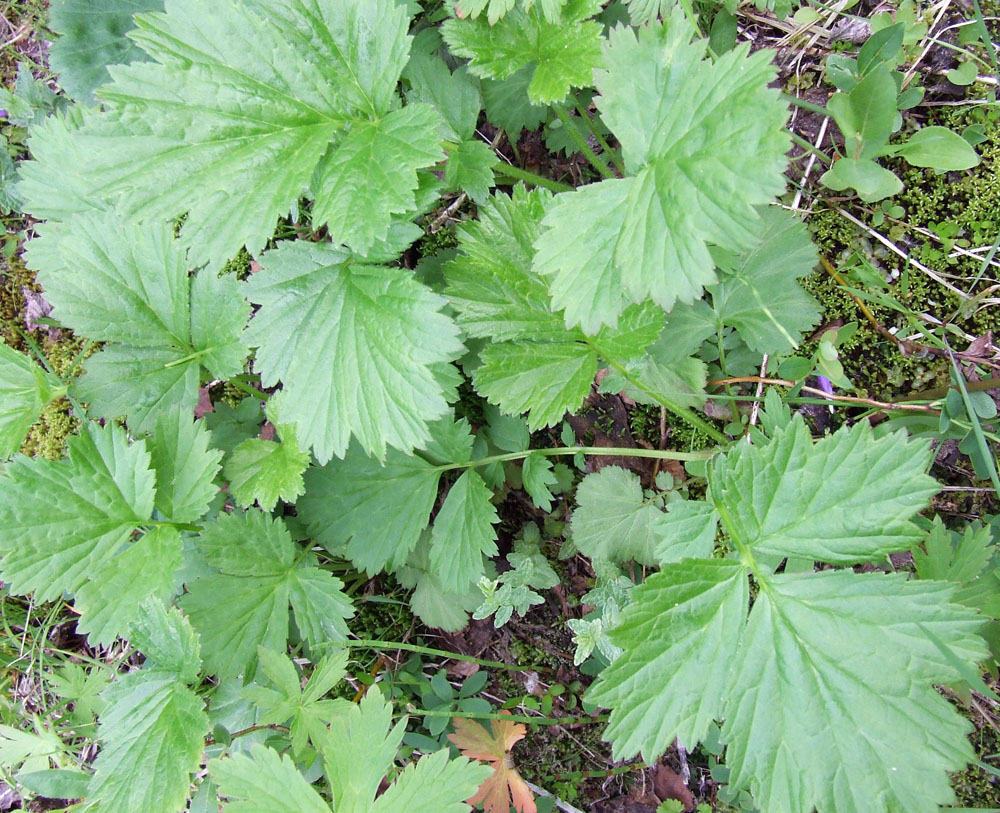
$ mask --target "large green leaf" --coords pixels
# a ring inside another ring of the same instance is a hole
[[[213,480],[220,469],[221,451],[208,448],[213,438],[205,427],[205,421],[192,421],[192,416],[178,408],[159,414],[153,434],[147,440],[152,466],[156,474],[156,509],[169,520],[179,523],[193,523],[201,519],[207,511],[209,504],[219,491]]]
[[[247,673],[255,660],[258,646],[281,652],[286,647],[289,625],[289,603],[305,601],[307,615],[312,607],[306,599],[314,590],[328,615],[323,626],[311,617],[303,630],[326,632],[322,640],[308,639],[313,646],[347,637],[346,619],[353,615],[352,603],[342,591],[343,582],[318,568],[309,557],[302,557],[283,522],[255,509],[245,513],[223,514],[203,531],[197,544],[207,563],[218,570],[217,574],[197,579],[188,585],[188,593],[179,601],[201,637],[204,646],[206,670],[227,677]]]
[[[129,444],[124,430],[112,424],[102,427],[87,423],[81,434],[68,439],[68,458],[55,462],[18,456],[9,463],[0,478],[0,526],[4,527],[2,575],[12,592],[24,595],[34,590],[39,601],[57,600],[65,593],[73,594],[91,578],[97,578],[101,567],[115,556],[137,528],[149,521],[154,505],[154,473],[150,466],[150,457],[143,443]]]
[[[49,50],[50,67],[58,75],[60,86],[74,99],[89,103],[94,102],[93,91],[109,80],[108,65],[141,61],[146,55],[124,35],[133,27],[132,16],[137,13],[160,10],[165,6],[163,0],[53,0],[49,6],[49,28],[59,36]]]
[[[734,690],[728,660],[736,648],[745,623],[749,596],[746,568],[738,563],[709,560],[690,560],[668,566],[632,591],[632,600],[623,614],[620,624],[610,633],[612,642],[626,651],[606,669],[588,693],[588,700],[613,709],[605,736],[614,743],[616,759],[642,752],[646,760],[654,760],[677,739],[689,749],[704,738],[712,721],[720,717],[727,691]]]
[[[248,754],[229,754],[225,758],[212,760],[208,766],[213,779],[218,783],[220,793],[232,801],[225,808],[234,813],[324,813],[331,813],[330,808],[304,778],[288,755],[279,755],[276,751],[256,743]]]
[[[90,809],[106,813],[120,813],[127,810],[173,813],[185,806],[192,774],[200,764],[207,724],[202,701],[173,674],[159,670],[143,671],[120,678],[101,694],[107,705],[100,719],[98,734],[102,747],[94,765],[96,774],[89,787],[88,802],[96,803]]]
[[[466,470],[451,487],[435,519],[430,544],[430,564],[438,575],[445,590],[454,593],[464,593],[483,573],[482,556],[491,557],[497,555],[495,524],[499,522],[499,517],[490,500],[492,493],[475,470]]]
[[[770,444],[749,446],[712,462],[709,495],[733,536],[756,553],[807,558],[826,562],[844,564],[881,559],[890,551],[909,549],[921,539],[921,532],[909,519],[926,505],[939,488],[934,480],[924,473],[934,455],[927,443],[907,441],[900,432],[874,440],[870,426],[864,421],[814,442],[799,417],[776,431]]]
[[[494,24],[484,17],[476,19],[449,19],[442,25],[442,33],[452,53],[470,59],[469,68],[477,76],[503,80],[529,65],[535,67],[526,91],[533,104],[561,102],[573,87],[588,86],[592,80],[592,70],[601,64],[600,45],[601,26],[596,22],[586,20],[600,11],[600,3],[595,0],[571,0],[563,8],[557,19],[547,19],[538,4],[527,11],[517,7]]]
[[[37,420],[46,404],[62,396],[66,390],[57,378],[21,354],[0,341],[0,459],[7,458],[17,452],[33,423]]]
[[[855,574],[849,571],[826,571],[816,574],[775,575],[757,597],[736,658],[722,736],[728,744],[726,763],[732,768],[732,785],[749,788],[758,806],[767,811],[864,811],[881,810],[932,811],[955,800],[945,770],[959,770],[975,757],[966,737],[972,728],[930,684],[959,681],[962,676],[925,633],[927,627],[962,663],[971,664],[986,656],[985,648],[974,633],[981,625],[974,611],[948,604],[952,587],[932,582],[907,582],[905,575]]]
[[[113,83],[100,90],[107,109],[87,116],[83,127],[58,143],[44,135],[24,190],[28,208],[38,217],[56,217],[69,206],[78,211],[116,199],[130,215],[153,222],[186,214],[182,235],[196,265],[206,262],[216,270],[243,245],[256,255],[273,233],[276,221],[309,189],[316,199],[317,225],[341,211],[344,199],[359,200],[343,190],[356,167],[339,179],[345,160],[379,121],[414,125],[398,144],[413,140],[416,145],[392,154],[407,171],[401,185],[389,188],[390,176],[373,177],[366,191],[378,205],[365,206],[371,223],[329,221],[331,228],[362,252],[375,234],[387,234],[391,213],[409,205],[417,182],[411,167],[434,162],[421,116],[397,112],[396,85],[409,53],[408,14],[392,0],[356,0],[322,4],[307,0],[278,0],[272,3],[219,0],[207,16],[200,0],[168,0],[165,14],[138,14],[132,38],[154,61],[110,68]],[[45,181],[60,187],[69,167],[74,179],[72,203],[45,187]]]
[[[544,221],[547,231],[538,239],[535,271],[551,278],[554,305],[566,309],[567,322],[594,334],[601,324],[615,325],[627,301],[640,302],[650,297],[668,312],[676,301],[689,302],[700,295],[702,287],[716,281],[708,243],[737,251],[753,246],[761,227],[754,207],[768,202],[785,187],[783,173],[789,141],[783,126],[788,114],[776,91],[766,87],[776,74],[766,50],[749,55],[749,45],[742,45],[712,61],[704,59],[707,40],[690,41],[696,31],[677,8],[667,23],[640,29],[613,28],[603,52],[607,70],[596,71],[597,103],[604,121],[621,142],[627,175],[559,197]]]
[[[320,463],[345,454],[352,433],[367,451],[382,459],[389,445],[408,451],[429,439],[428,423],[449,411],[445,394],[431,367],[455,359],[462,351],[456,326],[439,310],[445,302],[401,269],[361,264],[344,251],[324,244],[292,243],[262,255],[262,268],[245,287],[249,300],[262,306],[247,330],[247,342],[258,347],[256,363],[266,387],[282,381],[286,395],[281,411],[281,422],[294,424],[303,446],[311,446]]]
[[[28,263],[37,270],[53,308],[53,316],[82,336],[110,344],[85,362],[85,374],[76,385],[77,396],[90,403],[95,413],[108,419],[128,415],[131,430],[151,432],[158,414],[178,405],[195,407],[200,369],[204,365],[215,378],[228,378],[242,371],[247,352],[239,337],[250,312],[234,277],[219,277],[205,269],[192,279],[186,254],[167,223],[140,225],[123,221],[115,214],[94,212],[80,215],[57,227],[48,223],[42,237],[32,242],[27,255]]]

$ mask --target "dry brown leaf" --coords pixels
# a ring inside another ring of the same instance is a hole
[[[495,772],[481,785],[477,794],[466,801],[471,805],[483,802],[486,813],[508,813],[511,804],[518,813],[537,813],[533,795],[515,767],[509,750],[526,735],[525,725],[502,719],[491,720],[491,732],[473,720],[457,718],[453,720],[456,732],[448,737],[466,757],[491,762]]]

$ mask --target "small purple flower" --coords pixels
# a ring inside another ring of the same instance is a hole
[[[4,109],[0,109],[0,118],[7,118],[8,116],[8,111]]]
[[[833,387],[831,382],[826,376],[819,375],[817,378],[818,385],[821,390],[828,395],[833,395]]]

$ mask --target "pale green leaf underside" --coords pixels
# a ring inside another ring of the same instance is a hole
[[[247,329],[247,343],[257,347],[257,366],[266,387],[282,381],[286,395],[281,411],[282,422],[294,424],[303,446],[311,446],[320,463],[345,454],[352,433],[368,452],[383,458],[389,445],[406,450],[422,445],[429,437],[427,423],[447,413],[448,404],[431,366],[452,361],[462,350],[456,326],[439,310],[445,302],[402,269],[358,264],[346,253],[329,246],[296,243],[263,254],[262,269],[246,286],[246,297],[262,306]]]
[[[98,733],[102,747],[95,763],[95,775],[86,801],[96,803],[91,809],[105,813],[119,813],[126,810],[172,813],[185,806],[190,784],[190,775],[200,764],[207,724],[202,701],[176,677],[168,673],[153,671],[124,676],[101,695],[107,702],[106,711],[102,714]]]
[[[927,443],[908,443],[900,432],[875,440],[866,421],[813,442],[802,420],[798,418],[775,432],[774,440],[763,446],[746,447],[715,462],[710,475],[710,498],[724,519],[729,532],[757,552],[844,564],[879,559],[891,551],[910,549],[921,537],[909,518],[926,506],[939,487],[925,472],[933,455]]]
[[[617,466],[605,466],[599,471],[584,478],[576,492],[577,505],[572,518],[572,534],[575,545],[583,554],[591,558],[622,563],[634,560],[647,565],[656,563],[655,549],[662,537],[659,528],[665,517],[661,510],[645,502],[638,476]]]
[[[980,625],[974,612],[948,603],[951,589],[944,584],[905,581],[905,575],[855,574],[849,571],[827,571],[817,574],[777,576],[757,598],[737,656],[731,691],[722,734],[735,787],[749,787],[758,806],[776,813],[816,809],[821,813],[901,810],[930,813],[955,800],[945,770],[958,770],[975,757],[965,737],[972,728],[930,684],[959,680],[959,674],[920,628],[926,626],[963,662],[972,665],[987,654],[975,632]]]
[[[37,420],[46,404],[59,394],[61,383],[53,376],[28,358],[0,341],[0,459],[6,458],[17,452],[33,423]]]
[[[554,305],[566,309],[566,322],[593,334],[601,324],[615,325],[626,303],[651,299],[668,312],[677,301],[692,302],[716,278],[707,243],[738,250],[752,245],[760,228],[754,206],[766,203],[784,188],[783,173],[788,142],[783,126],[788,113],[775,92],[766,87],[776,73],[766,51],[748,56],[748,46],[737,47],[713,62],[703,59],[707,41],[690,42],[695,31],[677,10],[667,25],[655,24],[638,32],[622,27],[612,30],[604,50],[605,69],[595,73],[602,119],[621,141],[628,177],[608,180],[561,197],[544,220],[547,230],[536,243],[535,271],[551,277]]]

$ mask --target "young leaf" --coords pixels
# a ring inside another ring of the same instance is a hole
[[[865,202],[874,202],[899,193],[903,188],[903,183],[895,174],[870,159],[856,159],[845,157],[836,161],[833,166],[820,177],[821,183],[836,191],[853,188],[858,192],[858,196]]]
[[[533,455],[524,459],[522,466],[522,479],[524,487],[537,507],[546,512],[551,510],[553,499],[549,486],[555,485],[558,481],[553,471],[553,464],[548,458]]]
[[[138,14],[132,38],[154,61],[110,68],[113,83],[101,89],[106,111],[92,114],[61,150],[48,151],[24,191],[31,212],[46,218],[67,207],[39,182],[44,178],[58,184],[69,166],[89,194],[75,198],[82,208],[118,198],[128,214],[149,222],[188,214],[181,233],[195,263],[218,269],[244,245],[256,256],[273,233],[276,219],[287,212],[310,185],[316,197],[316,211],[329,216],[338,210],[332,199],[344,190],[331,173],[344,166],[335,149],[341,139],[350,153],[379,120],[403,124],[409,114],[394,113],[396,85],[409,52],[408,15],[394,0],[355,0],[316,7],[307,0],[283,0],[279,3],[219,1],[208,19],[199,0],[171,0],[165,14]],[[347,225],[346,237],[362,246],[375,233],[387,233],[393,197],[401,195],[408,206],[417,178],[411,171],[399,189],[373,183],[375,221],[354,232],[360,224],[329,223],[337,231]],[[427,137],[420,122],[410,133],[420,144]],[[414,157],[408,151],[398,156],[411,167]],[[321,164],[333,141],[334,149]]]
[[[451,487],[435,519],[431,535],[430,562],[446,590],[455,593],[465,592],[483,574],[482,555],[491,557],[497,554],[495,525],[500,519],[490,500],[492,493],[475,470],[465,470]]]
[[[310,463],[309,453],[300,450],[293,425],[278,426],[281,442],[267,441],[256,438],[245,440],[236,447],[227,460],[224,471],[234,498],[240,507],[248,507],[256,501],[264,511],[272,511],[279,498],[287,502],[292,502],[304,492],[303,473]]]
[[[445,170],[445,182],[449,188],[455,190],[460,189],[466,192],[473,201],[480,205],[485,203],[488,198],[490,189],[494,184],[493,168],[500,162],[490,145],[477,140],[467,140],[460,143],[456,149],[449,155]]]
[[[621,27],[612,30],[603,52],[607,69],[596,72],[597,104],[604,121],[621,142],[628,177],[609,180],[560,196],[545,218],[546,231],[536,243],[535,272],[550,277],[554,306],[566,309],[566,321],[593,335],[602,324],[615,325],[627,302],[643,302],[649,297],[668,312],[676,301],[691,302],[704,286],[716,282],[708,242],[737,252],[754,246],[761,226],[754,207],[766,203],[784,188],[783,173],[788,142],[783,126],[788,113],[775,92],[766,86],[776,73],[765,50],[748,56],[749,46],[742,45],[711,62],[703,59],[708,41],[690,42],[695,30],[677,8],[667,23],[638,30]]]
[[[108,65],[123,64],[144,60],[145,54],[124,35],[133,25],[132,16],[136,13],[163,10],[164,0],[54,0],[49,7],[49,28],[59,36],[52,45],[49,54],[51,68],[58,76],[60,85],[73,99],[90,104],[95,102],[93,91],[109,80]]]
[[[279,652],[286,646],[289,621],[289,603],[293,605],[297,623],[304,611],[306,622],[299,627],[313,646],[347,637],[345,620],[353,615],[352,603],[342,592],[343,583],[300,556],[283,522],[253,508],[245,513],[223,514],[203,531],[197,545],[208,563],[220,572],[215,575],[197,579],[188,585],[188,593],[179,601],[203,641],[206,670],[224,677],[245,674],[253,662],[259,645]],[[321,604],[326,619],[315,618],[317,601]],[[325,632],[320,639],[311,633]]]
[[[980,158],[971,145],[957,133],[945,127],[937,126],[927,126],[917,131],[895,150],[896,154],[901,155],[913,166],[924,167],[932,167],[938,170],[947,170],[952,171],[969,169],[978,165]]]
[[[249,305],[243,300],[234,277],[220,278],[205,270],[190,280],[186,256],[167,223],[143,225],[124,222],[114,214],[96,212],[78,216],[56,228],[48,223],[42,237],[30,244],[26,259],[38,272],[56,318],[80,335],[110,344],[85,362],[85,375],[74,388],[79,397],[89,402],[97,414],[111,419],[127,414],[131,430],[152,431],[158,413],[178,404],[193,409],[196,403],[200,369],[203,364],[217,378],[228,378],[242,371],[247,352],[239,337],[249,315]]]
[[[456,718],[453,722],[456,732],[447,737],[466,757],[486,761],[492,764],[493,773],[480,787],[476,795],[468,800],[472,805],[482,802],[487,813],[508,813],[511,804],[518,813],[537,813],[532,793],[514,766],[509,754],[514,745],[526,735],[525,725],[501,719],[490,720],[490,732],[477,722],[472,720]]]
[[[262,669],[275,688],[269,688],[256,684],[245,687],[241,693],[261,709],[260,724],[283,724],[291,718],[290,733],[293,754],[301,756],[308,740],[318,747],[325,741],[327,727],[335,715],[342,712],[347,701],[340,699],[322,699],[345,675],[347,663],[346,651],[325,658],[318,663],[304,689],[293,663],[287,656],[259,647],[258,658]]]
[[[281,421],[295,426],[303,446],[311,446],[320,463],[345,454],[352,433],[368,453],[384,459],[387,445],[407,451],[429,440],[427,424],[449,411],[443,390],[431,365],[449,362],[463,351],[455,325],[440,310],[444,301],[400,269],[360,264],[347,252],[324,244],[292,243],[263,254],[260,270],[246,286],[246,296],[261,307],[246,332],[247,343],[258,348],[256,361],[265,387],[282,381],[286,395],[282,405]]]
[[[0,459],[5,459],[16,453],[23,442],[32,424],[37,420],[46,404],[62,396],[66,390],[59,380],[26,357],[0,341]]]
[[[481,17],[474,20],[449,19],[442,25],[442,34],[453,54],[470,59],[469,70],[477,76],[495,79],[506,79],[522,69],[534,65],[534,70],[527,88],[528,99],[534,104],[561,102],[573,87],[588,86],[592,80],[592,70],[601,64],[600,45],[601,26],[596,22],[586,20],[600,11],[600,4],[594,0],[571,0],[563,8],[558,19],[547,19],[537,6],[528,10],[517,8],[495,23]]]

